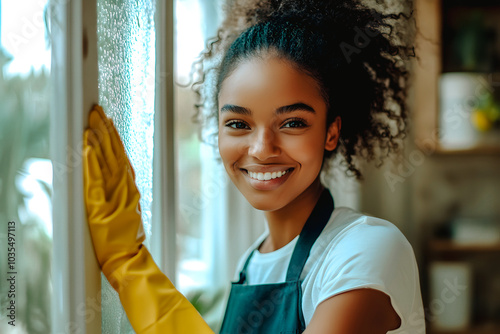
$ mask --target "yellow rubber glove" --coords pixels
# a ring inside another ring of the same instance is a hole
[[[90,128],[85,131],[83,156],[84,166],[84,188],[88,222],[96,255],[103,272],[119,295],[129,320],[136,333],[142,334],[159,333],[214,334],[190,302],[178,291],[156,265],[147,249],[142,243],[145,239],[141,218],[139,202],[140,195],[135,184],[135,176],[119,136],[111,120],[107,118],[100,106],[94,106],[89,117]]]

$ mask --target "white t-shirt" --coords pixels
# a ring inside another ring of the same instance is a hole
[[[302,309],[307,327],[317,306],[323,301],[337,294],[358,288],[371,288],[379,290],[390,296],[392,306],[401,319],[401,327],[388,333],[394,334],[410,334],[425,333],[425,325],[417,265],[412,247],[396,226],[385,220],[364,215],[349,208],[339,207],[334,210],[326,226],[312,247],[309,257],[301,274],[303,295]],[[284,283],[289,262],[299,236],[278,250],[268,253],[254,252],[247,269],[247,284]],[[245,253],[240,259],[236,273],[235,280],[239,278],[239,273],[251,251],[255,250],[269,234],[265,232]]]

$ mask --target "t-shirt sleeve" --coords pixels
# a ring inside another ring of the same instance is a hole
[[[376,218],[368,217],[364,222],[348,227],[340,233],[325,251],[325,257],[318,276],[315,307],[323,301],[339,293],[360,288],[371,288],[379,290],[387,294],[391,299],[391,304],[404,323],[412,310],[415,297],[415,292],[419,287],[418,271],[413,250],[411,246],[399,229],[389,222]]]

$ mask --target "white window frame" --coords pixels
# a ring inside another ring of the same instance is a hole
[[[151,251],[156,263],[175,285],[176,275],[177,250],[176,243],[176,214],[177,202],[175,186],[175,164],[174,99],[174,0],[157,0],[155,18],[156,40],[156,64],[155,119],[153,165],[153,190]]]
[[[97,25],[96,0],[77,0],[66,1],[50,0],[51,18],[52,62],[51,139],[51,157],[53,164],[53,236],[52,281],[53,288],[52,305],[52,333],[101,333],[100,309],[95,310],[89,302],[97,300],[100,296],[100,271],[95,256],[86,220],[83,195],[82,141],[84,129],[87,125],[87,115],[92,106],[98,100],[97,77]]]

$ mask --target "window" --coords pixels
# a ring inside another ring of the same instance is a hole
[[[153,152],[155,77],[155,0],[145,0],[133,1],[97,0],[97,27],[99,103],[113,120],[124,143],[131,163],[136,173],[136,183],[141,194],[142,219],[146,234],[146,244],[149,248],[151,233],[151,213],[153,178]],[[102,333],[129,333],[133,331],[121,306],[118,295],[102,274],[101,306],[102,310]]]
[[[52,242],[52,217],[51,213],[52,175],[52,165],[49,159],[49,142],[50,60],[51,50],[48,42],[45,15],[47,1],[28,0],[22,4],[12,1],[1,0],[0,5],[0,146],[0,229],[0,297],[0,332],[5,333],[18,329],[22,333],[50,333],[50,306],[51,302],[50,285],[50,265]]]

